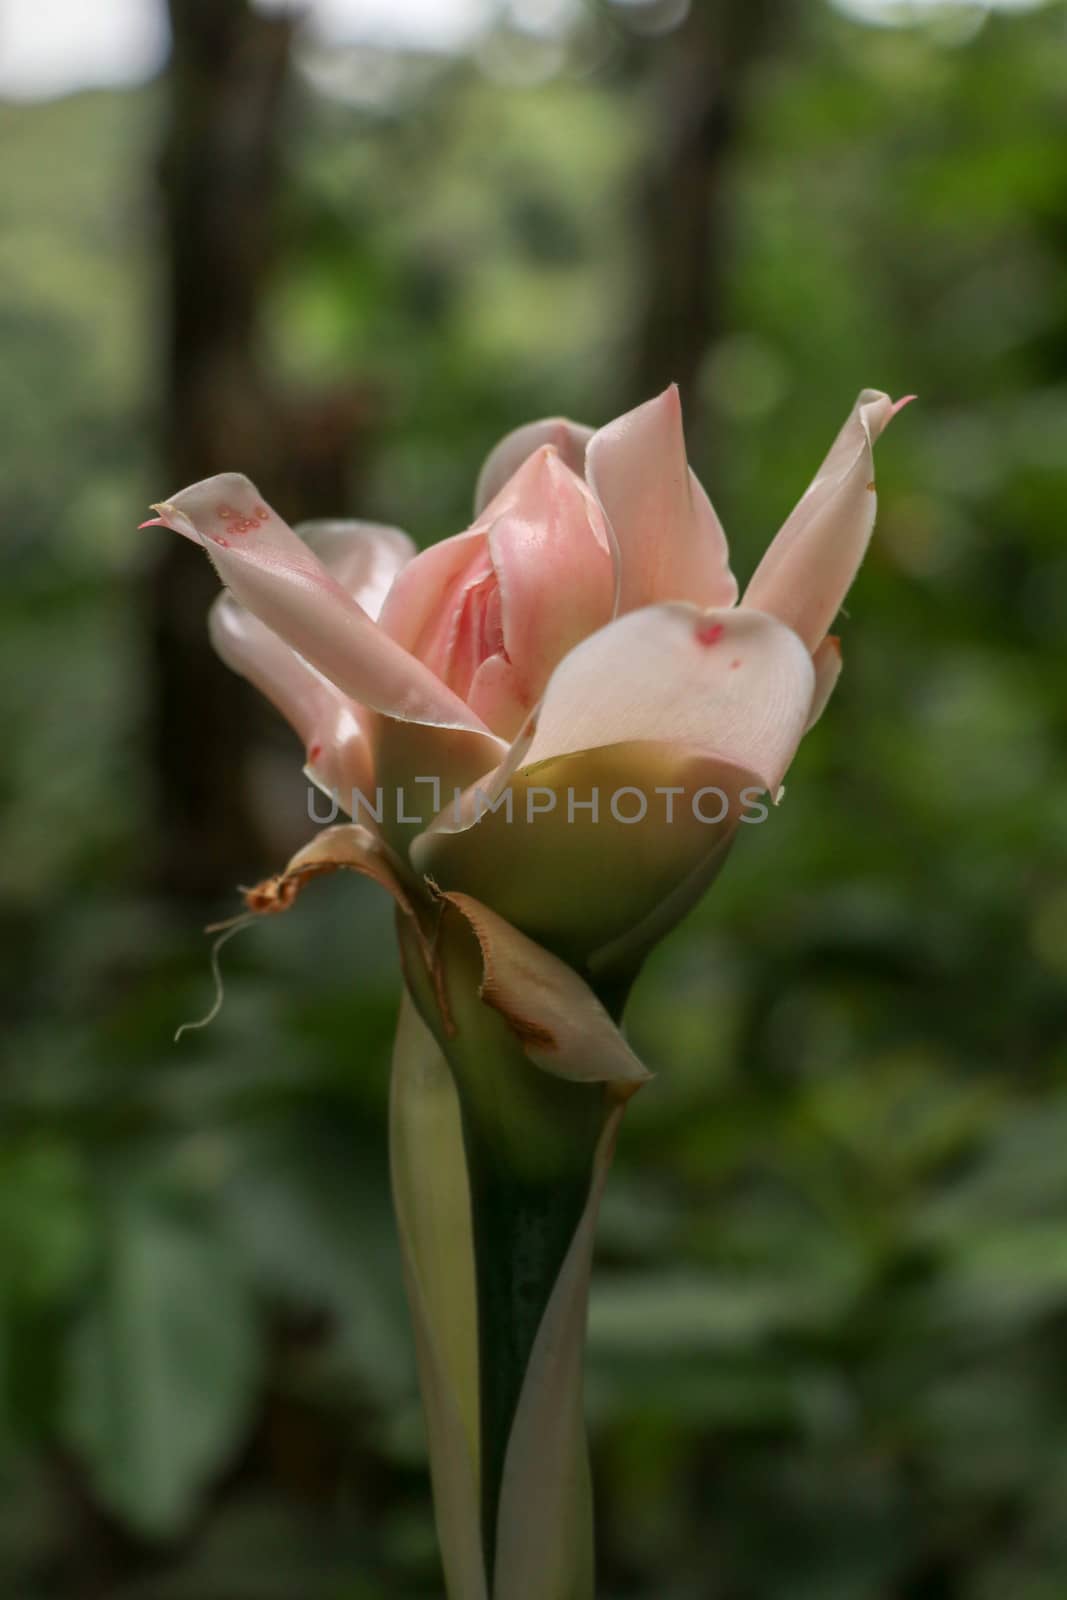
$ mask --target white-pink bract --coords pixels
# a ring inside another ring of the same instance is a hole
[[[372,798],[377,784],[408,785],[408,814],[418,792],[424,826],[397,828],[388,804],[380,833],[401,869],[491,902],[507,919],[594,971],[640,923],[661,934],[681,886],[736,830],[737,805],[716,829],[696,825],[683,804],[669,826],[659,806],[632,829],[610,818],[593,841],[561,803],[526,827],[508,827],[485,806],[507,786],[554,785],[578,795],[625,786],[641,793],[718,785],[734,799],[746,786],[776,793],[803,734],[823,710],[841,668],[839,644],[828,632],[866,552],[875,517],[872,446],[899,406],[877,390],[862,392],[816,476],[769,547],[740,601],[721,524],[687,461],[678,393],[674,387],[597,431],[558,418],[532,423],[505,437],[490,454],[479,479],[472,527],[420,553],[399,530],[363,522],[312,523],[291,530],[241,474],[224,474],[191,486],[156,507],[158,521],[206,547],[226,588],[210,616],[213,641],[222,657],[272,700],[306,743],[308,773],[348,810],[352,791]],[[566,865],[553,886],[552,860]],[[439,814],[424,809],[432,792]]]

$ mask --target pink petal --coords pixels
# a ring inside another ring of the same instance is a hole
[[[836,635],[827,635],[814,654],[815,685],[805,733],[819,720],[833,692],[842,669],[842,658],[840,640]]]
[[[471,707],[483,721],[503,738],[509,738],[519,729],[531,708],[531,699],[525,688],[523,678],[514,665],[502,654],[495,654],[483,662],[474,675],[467,698]]]
[[[531,454],[545,445],[553,445],[564,463],[581,477],[584,472],[586,446],[594,434],[590,427],[557,417],[536,421],[516,429],[500,440],[485,461],[478,479],[475,497],[475,514],[477,518]]]
[[[872,446],[897,409],[886,394],[873,390],[863,390],[818,473],[768,549],[743,596],[742,607],[776,616],[796,631],[812,651],[818,647],[843,602],[866,551],[875,521],[876,503]]]
[[[385,598],[398,573],[416,554],[415,544],[407,534],[394,527],[361,521],[336,519],[302,522],[293,530],[320,560],[322,564],[372,619],[379,617]]]
[[[539,698],[555,665],[575,643],[610,619],[614,608],[616,569],[613,539],[596,498],[549,445],[527,457],[470,531],[425,550],[398,575],[380,617],[383,628],[468,703],[482,721],[509,738]]]
[[[229,473],[192,486],[156,508],[165,525],[205,546],[222,580],[239,601],[352,699],[403,720],[488,733],[463,702],[377,626],[279,517],[264,505],[250,481]]]
[[[474,578],[479,579],[486,573],[486,529],[477,525],[469,531],[438,542],[420,553],[397,575],[386,598],[379,619],[381,628],[395,641],[421,660],[430,660],[444,668],[453,640],[453,625],[460,590]]]
[[[618,542],[621,565],[620,614],[659,601],[687,601],[706,606],[731,606],[738,590],[729,566],[725,535],[708,498],[687,463],[679,395],[674,384],[661,395],[607,425],[594,435],[587,452],[587,479],[605,510]]]
[[[626,741],[650,740],[709,753],[757,774],[773,794],[796,751],[811,704],[814,675],[811,659],[795,634],[772,618],[753,612],[709,611],[678,603],[649,607],[617,619],[573,649],[555,671],[534,721],[535,729],[527,746],[517,739],[508,763],[528,769],[551,757]]]
[[[262,622],[238,604],[230,594],[223,592],[216,598],[208,613],[209,635],[216,652],[229,667],[254,685],[282,714],[299,735],[306,740],[320,714],[324,695],[337,696],[337,691]]]
[[[209,632],[216,651],[231,669],[243,676],[277,707],[305,744],[308,774],[325,790],[337,793],[341,805],[347,809],[353,786],[366,794],[372,793],[372,757],[358,708],[257,618],[240,606],[228,592],[219,596],[209,611]]]
[[[506,680],[513,710],[509,721],[500,721],[499,700],[502,675],[500,668],[483,669],[470,686],[469,703],[497,731],[510,737],[541,696],[554,668],[573,646],[611,620],[615,606],[616,572],[612,538],[602,511],[589,489],[547,445],[529,458],[487,510],[489,553],[499,583],[503,661],[510,669]]]
[[[152,506],[160,515],[145,525],[163,525],[200,545],[208,541],[224,548],[238,542],[286,553],[295,559],[304,558],[307,552],[302,540],[260,496],[256,486],[242,473],[224,473],[199,482],[182,491],[168,503]],[[183,514],[170,517],[166,514],[176,508]]]
[[[798,744],[811,706],[815,675],[811,658],[796,634],[768,616],[671,604],[629,613],[578,645],[557,668],[539,707],[497,771],[475,781],[457,803],[449,802],[409,848],[414,865],[443,888],[468,891],[571,963],[583,965],[659,915],[650,939],[690,907],[685,886],[696,882],[695,894],[722,860],[747,806],[761,789],[775,792]],[[584,804],[595,792],[599,802],[595,818]],[[612,801],[626,790],[619,816]],[[620,958],[637,959],[629,945]]]

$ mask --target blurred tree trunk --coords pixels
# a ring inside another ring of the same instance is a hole
[[[291,402],[278,391],[263,352],[261,313],[279,234],[281,144],[294,22],[288,17],[262,16],[245,0],[168,0],[173,43],[160,174],[165,261],[163,494],[222,470],[242,470],[291,518],[344,511],[354,436],[365,401],[354,388]],[[218,896],[248,874],[261,876],[267,847],[252,798],[251,755],[263,725],[251,691],[216,660],[206,640],[205,613],[219,586],[209,564],[182,540],[162,539],[149,583],[151,626],[151,728],[156,796],[156,847],[148,873],[166,893],[195,898]]]
[[[643,266],[642,302],[635,366],[635,399],[646,399],[676,380],[685,406],[694,407],[701,365],[710,345],[727,325],[723,305],[724,265],[730,245],[730,178],[754,67],[792,11],[792,0],[695,0],[687,20],[658,43],[654,80],[656,135],[642,185],[640,225]]]
[[[171,466],[180,479],[233,465],[233,452],[249,463],[248,472],[274,469],[269,442],[275,430],[271,390],[264,380],[259,349],[259,311],[270,266],[277,220],[281,114],[288,74],[292,29],[290,19],[259,15],[245,0],[168,0],[173,37],[169,115],[162,167],[170,304],[167,356],[170,382],[167,443]]]
[[[269,266],[278,185],[280,112],[287,78],[291,33],[289,20],[258,16],[244,0],[168,0],[173,42],[160,177],[165,258],[163,456],[161,495],[222,470],[241,467],[270,495],[275,488],[275,405],[259,351],[259,308]],[[253,864],[258,853],[254,813],[247,790],[250,737],[244,687],[215,660],[207,644],[204,616],[219,586],[210,565],[180,540],[162,539],[150,578],[152,695],[149,711],[156,796],[154,877],[165,892],[195,898],[217,895]]]

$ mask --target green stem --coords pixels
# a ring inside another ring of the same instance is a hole
[[[503,1473],[528,1370],[547,1308],[589,1202],[602,1134],[618,1106],[602,1082],[560,1078],[530,1061],[516,1032],[480,996],[482,961],[474,936],[456,937],[439,949],[448,1000],[445,1009],[412,930],[400,921],[406,975],[413,998],[448,1061],[458,1095],[469,1184],[477,1298],[481,1529],[488,1593],[493,1597]],[[591,1572],[587,1558],[566,1577],[568,1600],[591,1597]],[[579,1524],[590,1512],[571,1506]]]
[[[479,1342],[482,1534],[488,1575],[494,1572],[498,1514],[504,1463],[515,1414],[537,1332],[588,1197],[591,1164],[549,1177],[517,1173],[501,1160],[494,1143],[482,1137],[476,1118],[466,1113],[464,1124],[471,1190],[478,1304]]]

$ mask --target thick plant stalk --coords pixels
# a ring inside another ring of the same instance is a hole
[[[586,1589],[547,1584],[529,1570],[534,1562],[539,1573],[550,1551],[543,1546],[526,1550],[521,1577],[498,1555],[501,1539],[513,1546],[502,1488],[508,1461],[538,1494],[549,1478],[578,1487],[587,1481],[584,1429],[580,1424],[580,1369],[585,1317],[561,1319],[576,1346],[579,1425],[553,1435],[551,1453],[530,1452],[514,1434],[520,1411],[531,1406],[526,1392],[538,1347],[543,1346],[546,1318],[588,1205],[594,1156],[606,1111],[601,1087],[555,1082],[524,1061],[520,1070],[535,1079],[534,1116],[543,1120],[530,1143],[539,1144],[538,1130],[555,1132],[554,1151],[542,1146],[527,1160],[501,1137],[482,1101],[486,1078],[495,1078],[505,1089],[518,1063],[506,1058],[461,1061],[457,1069],[470,1177],[478,1304],[483,1543],[494,1595],[525,1593],[584,1600]],[[551,1381],[537,1402],[570,1413],[572,1397],[560,1397]],[[557,1553],[566,1543],[559,1527],[544,1530]],[[591,1528],[575,1528],[581,1550],[591,1546]]]
[[[583,1364],[588,1297],[597,1218],[623,1108],[619,1104],[608,1114],[595,1154],[588,1198],[543,1317],[531,1354],[509,1441],[500,1488],[496,1562],[498,1577],[494,1600],[590,1600],[594,1592],[593,1508],[583,1404]]]
[[[509,963],[522,972],[526,999],[549,980],[566,987],[580,980],[553,957],[516,934],[480,919],[478,937],[460,914],[444,913],[431,959],[409,924],[400,928],[411,995],[427,1026],[419,1034],[409,1010],[402,1019],[394,1075],[394,1175],[427,1416],[436,1500],[450,1600],[593,1600],[592,1506],[582,1400],[582,1373],[587,1300],[596,1217],[624,1099],[645,1076],[602,1008],[592,998],[585,1031],[568,1042],[548,1070],[537,1063],[507,1011]],[[448,1181],[417,1159],[412,1107],[417,1094],[437,1096],[437,1114],[418,1114],[424,1159],[447,1164]],[[464,1394],[473,1368],[478,1378],[476,1443]],[[445,1263],[457,1264],[455,1241],[441,1236],[449,1216],[463,1244],[454,1281]],[[528,1016],[520,1023],[545,1052],[546,1010],[537,1027]],[[470,1196],[466,1226],[455,1221],[461,1195]],[[584,1043],[590,1060],[571,1062],[568,1052]],[[495,1006],[484,998],[491,959]],[[441,1092],[444,1072],[450,1070],[454,1100]],[[481,1551],[480,1588],[472,1550]],[[465,1165],[456,1162],[459,1128]],[[431,1073],[428,1042],[438,1053]],[[523,961],[538,960],[536,975]]]

